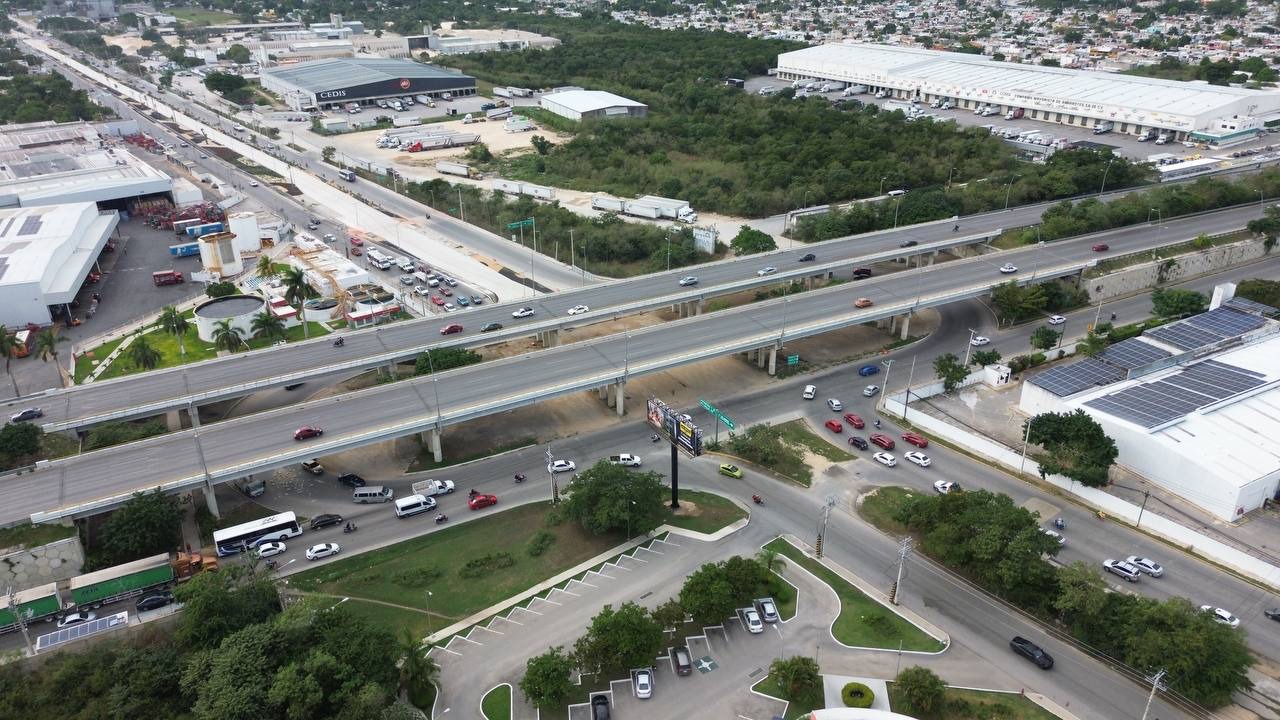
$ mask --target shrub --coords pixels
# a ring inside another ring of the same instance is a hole
[[[526,546],[526,553],[531,557],[537,557],[544,553],[556,540],[556,536],[552,533],[546,530],[539,530],[528,542]]]
[[[417,589],[425,588],[441,577],[442,572],[435,568],[416,568],[395,573],[391,578],[393,583],[402,587]]]
[[[468,561],[459,571],[459,577],[470,579],[481,577],[494,570],[502,569],[513,566],[516,560],[509,553],[501,552],[488,555]]]
[[[861,683],[853,682],[849,682],[842,688],[841,695],[845,706],[855,708],[869,708],[874,702],[874,693],[869,687]]]

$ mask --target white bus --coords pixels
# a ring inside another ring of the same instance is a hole
[[[278,541],[299,536],[303,533],[294,512],[289,511],[213,532],[213,538],[217,553],[221,557],[232,555],[256,546],[261,542]]]

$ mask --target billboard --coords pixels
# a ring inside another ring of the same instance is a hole
[[[647,420],[649,424],[688,452],[695,456],[702,454],[702,430],[692,423],[690,416],[677,412],[655,397],[650,397],[647,402]]]

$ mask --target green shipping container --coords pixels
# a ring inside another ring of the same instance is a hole
[[[76,607],[100,602],[106,599],[134,593],[173,581],[174,575],[167,553],[73,578],[70,587],[71,600]]]
[[[29,589],[15,594],[15,598],[18,609],[30,621],[54,614],[61,610],[55,582],[41,587]],[[16,628],[16,619],[13,612],[6,606],[0,608],[0,631],[6,631]]]

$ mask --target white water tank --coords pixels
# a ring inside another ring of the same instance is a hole
[[[228,230],[236,236],[236,246],[240,253],[258,252],[261,248],[261,234],[256,214],[251,212],[241,212],[228,215]]]
[[[242,256],[236,245],[236,235],[230,231],[203,235],[198,240],[201,260],[205,270],[212,275],[219,278],[227,278],[236,276],[243,272],[243,265]]]

